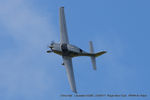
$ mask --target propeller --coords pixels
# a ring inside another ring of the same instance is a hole
[[[56,42],[52,41],[51,41],[50,45],[47,46],[47,47],[52,49],[52,45]],[[53,50],[48,50],[47,53],[51,53],[52,51]]]

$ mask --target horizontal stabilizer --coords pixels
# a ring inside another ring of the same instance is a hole
[[[96,57],[100,56],[106,53],[106,51],[102,51],[97,53],[94,53],[94,49],[93,46],[92,41],[89,42],[90,48],[90,53],[92,53],[87,56],[91,56],[92,66],[93,64],[93,69],[96,70]]]
[[[92,66],[93,64],[93,69],[96,70],[96,58],[93,56],[91,56]]]
[[[96,60],[95,55],[93,56],[91,56],[92,66],[93,64],[93,69],[96,70]],[[94,53],[94,51],[92,41],[89,42],[90,48],[90,53]]]

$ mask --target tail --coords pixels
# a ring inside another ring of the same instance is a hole
[[[89,42],[90,48],[90,52],[92,55],[91,54],[91,59],[94,71],[95,69],[96,71],[96,57],[100,56],[105,53],[106,53],[106,51],[102,51],[97,53],[94,53],[94,51],[92,41]]]

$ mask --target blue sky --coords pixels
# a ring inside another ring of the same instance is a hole
[[[110,98],[106,97],[102,98],[95,97],[91,98],[78,98],[74,97],[70,98],[61,97],[60,94],[73,94],[69,86],[66,74],[65,69],[61,64],[63,59],[59,56],[54,54],[46,54],[47,47],[51,41],[59,42],[59,17],[58,13],[59,7],[64,6],[65,8],[68,32],[70,43],[79,46],[85,51],[89,51],[89,46],[88,42],[92,39],[95,51],[106,50],[108,53],[97,58],[97,71],[93,71],[90,58],[84,57],[74,58],[73,61],[74,71],[78,93],[81,94],[131,94],[129,93],[138,94],[147,94],[149,96],[145,98],[139,97],[134,97],[135,100],[149,100],[150,86],[150,82],[149,78],[150,68],[149,60],[150,52],[149,54],[150,48],[149,44],[150,42],[150,18],[149,7],[150,1],[148,0],[83,0],[19,0],[1,0],[0,3],[0,78],[0,100],[43,100],[84,99],[90,100],[92,99],[96,100],[103,99],[127,99],[131,100],[134,99],[130,97],[124,98]]]

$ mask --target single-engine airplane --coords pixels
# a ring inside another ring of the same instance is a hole
[[[56,43],[52,42],[49,47],[51,49],[46,52],[49,53],[53,52],[61,56],[62,56],[63,60],[62,66],[63,65],[64,65],[66,69],[67,76],[69,81],[70,86],[73,92],[77,93],[76,86],[75,82],[73,69],[72,62],[72,58],[74,57],[83,56],[87,56],[91,57],[92,65],[93,65],[93,69],[96,70],[96,57],[97,57],[105,53],[106,53],[106,51],[102,51],[97,53],[94,53],[93,46],[91,41],[89,42],[90,48],[90,53],[84,51],[76,46],[69,44],[69,41],[67,33],[66,20],[65,21],[64,7],[60,7],[59,15],[60,21],[60,43]]]

